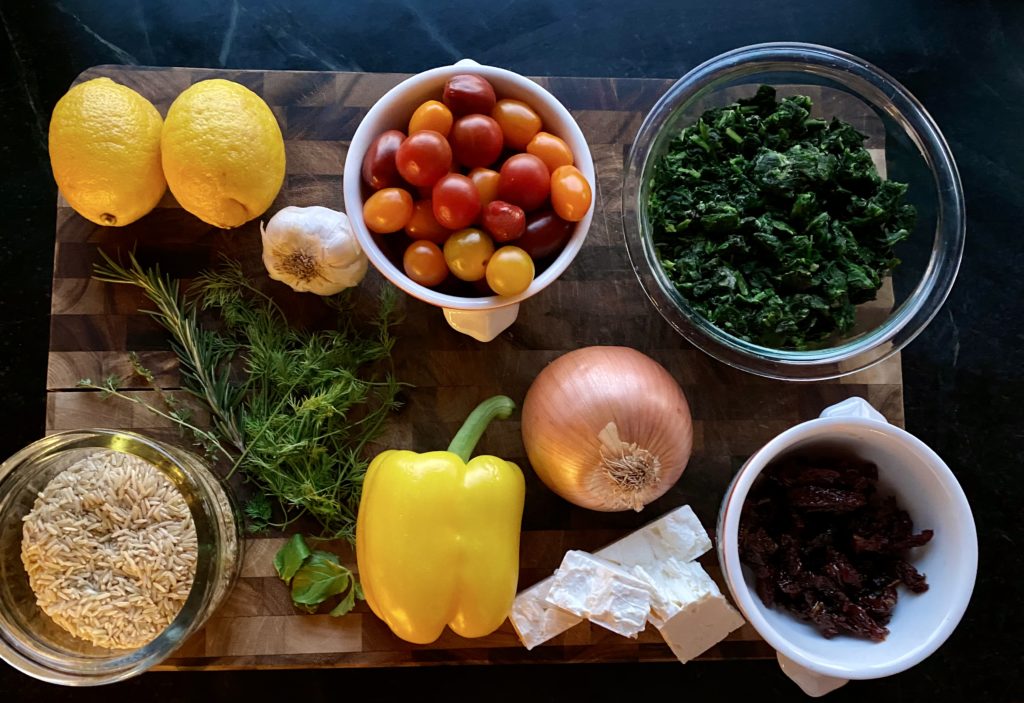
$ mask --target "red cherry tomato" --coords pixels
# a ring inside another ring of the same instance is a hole
[[[407,276],[417,283],[430,287],[438,285],[446,279],[449,271],[445,257],[442,251],[436,243],[429,241],[415,241],[408,246],[403,255],[403,267]]]
[[[498,172],[490,169],[482,168],[475,168],[470,171],[469,176],[476,186],[480,197],[481,208],[485,206],[490,202],[496,199],[500,176]]]
[[[565,165],[573,165],[574,159],[571,149],[565,141],[550,133],[541,131],[536,134],[526,146],[526,152],[537,156],[546,164],[550,171],[554,172],[558,167]]]
[[[521,101],[509,99],[502,99],[496,103],[490,114],[496,120],[503,134],[506,146],[520,151],[525,149],[532,138],[540,131],[542,124],[540,116],[527,104]]]
[[[488,81],[474,74],[462,74],[450,78],[445,85],[443,95],[443,101],[456,116],[477,113],[488,115],[496,102],[496,97],[494,89]]]
[[[402,188],[386,188],[373,193],[365,202],[363,208],[363,217],[367,227],[370,231],[381,234],[395,232],[405,227],[413,214],[414,207],[411,195]]]
[[[428,240],[442,245],[452,231],[439,224],[433,214],[432,202],[429,198],[415,202],[414,210],[411,218],[404,228],[410,238],[418,240]]]
[[[444,176],[435,184],[432,194],[432,205],[435,218],[440,225],[449,229],[460,229],[468,226],[473,223],[480,211],[479,195],[471,179],[464,175],[452,173]]]
[[[534,280],[535,268],[532,258],[521,248],[514,246],[505,246],[498,249],[490,258],[486,266],[485,276],[489,287],[497,294],[503,296],[512,296],[520,294],[527,289]]]
[[[522,208],[503,201],[496,200],[489,203],[483,208],[482,219],[483,226],[497,242],[507,242],[519,238],[525,232],[526,224],[525,213]]]
[[[452,163],[452,153],[448,141],[440,133],[429,130],[423,130],[406,137],[398,148],[395,157],[398,172],[409,183],[415,186],[431,186],[449,171]]]
[[[436,100],[431,100],[421,104],[414,112],[410,120],[408,130],[410,134],[418,131],[427,130],[435,131],[447,137],[453,124],[453,116],[448,107]]]
[[[472,114],[458,118],[452,128],[450,140],[454,157],[458,163],[471,168],[488,166],[496,161],[503,147],[502,129],[495,120],[485,115]]]
[[[574,231],[575,225],[558,217],[551,209],[545,209],[530,214],[527,218],[526,231],[516,242],[516,246],[526,251],[535,260],[543,259],[561,250]]]
[[[402,185],[396,162],[396,154],[406,135],[398,130],[389,130],[380,134],[371,144],[364,157],[362,164],[362,178],[367,185],[376,190]]]
[[[550,190],[550,174],[542,159],[530,154],[516,154],[505,161],[501,168],[498,190],[499,199],[518,205],[528,212],[540,207],[547,200]]]
[[[589,209],[592,201],[592,193],[590,185],[579,169],[570,165],[558,167],[551,176],[551,200],[554,210],[562,219],[572,222],[577,222],[581,220]]]

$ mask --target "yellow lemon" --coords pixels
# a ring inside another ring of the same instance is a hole
[[[109,226],[122,226],[138,220],[156,206],[167,188],[161,165],[160,149],[162,121],[158,110],[139,93],[108,78],[95,78],[72,87],[55,105],[49,128],[49,149],[51,165],[58,187],[72,208],[92,222]]]
[[[196,83],[181,93],[169,108],[163,129],[161,148],[164,173],[171,191],[183,208],[208,223],[221,228],[236,227],[264,213],[272,203],[283,182],[285,171],[285,152],[281,130],[271,110],[257,94],[237,83],[219,78]]]

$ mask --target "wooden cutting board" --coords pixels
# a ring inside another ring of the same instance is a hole
[[[620,190],[623,161],[644,115],[672,81],[640,79],[538,78],[574,114],[591,146],[598,177],[598,210],[586,243],[575,262],[557,282],[523,305],[517,323],[490,344],[482,344],[449,329],[438,310],[407,297],[394,360],[399,377],[410,384],[405,406],[389,426],[385,444],[417,450],[442,449],[466,414],[480,399],[502,391],[520,402],[533,378],[546,364],[569,349],[599,344],[634,346],[660,361],[683,384],[694,418],[694,454],[683,477],[667,495],[640,513],[602,514],[574,508],[547,491],[527,466],[516,419],[493,424],[478,450],[519,462],[528,477],[523,529],[520,588],[551,574],[568,548],[595,549],[681,504],[690,503],[710,531],[727,483],[747,456],[782,430],[817,415],[825,406],[854,395],[864,396],[896,424],[904,422],[901,368],[898,355],[866,372],[826,383],[800,384],[771,381],[728,368],[689,346],[650,305],[630,268],[622,241]],[[212,228],[180,209],[169,194],[157,210],[127,228],[107,229],[87,222],[59,198],[47,388],[47,432],[95,426],[128,429],[184,444],[174,428],[131,404],[74,388],[78,379],[123,376],[131,392],[150,393],[141,379],[132,379],[126,352],[137,351],[163,387],[178,385],[174,359],[161,330],[140,311],[145,299],[133,289],[97,283],[89,278],[100,249],[113,253],[136,246],[141,259],[186,279],[227,252],[260,277],[258,222],[227,232]],[[466,641],[448,632],[432,645],[414,646],[397,639],[363,604],[343,619],[294,612],[285,586],[273,575],[272,558],[283,537],[249,539],[241,579],[224,607],[162,667],[168,669],[408,665],[452,663],[673,660],[653,628],[631,641],[584,622],[531,653],[521,647],[509,623],[489,637]],[[320,205],[343,210],[342,176],[347,144],[368,107],[405,75],[349,73],[232,71],[104,66],[87,70],[78,80],[106,76],[140,91],[164,113],[173,99],[190,84],[213,76],[239,81],[264,97],[278,118],[286,140],[288,177],[270,213],[286,205]],[[772,652],[747,625],[705,654],[704,659],[766,657]],[[263,280],[300,317],[319,303]],[[843,115],[868,134],[880,153],[880,131],[855,115]],[[722,584],[713,553],[701,560]],[[345,544],[333,546],[353,568],[353,554]],[[369,285],[380,285],[380,277],[371,271]]]

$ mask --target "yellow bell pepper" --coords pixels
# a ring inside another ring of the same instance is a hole
[[[495,631],[508,616],[517,588],[521,521],[525,496],[525,479],[517,465],[493,456],[469,457],[488,423],[495,418],[507,418],[516,405],[506,396],[497,396],[481,403],[469,416],[447,450],[419,453],[402,450],[384,451],[372,461],[365,476],[357,520],[356,551],[359,576],[368,605],[400,639],[421,645],[437,640],[446,625],[465,638],[481,637]]]

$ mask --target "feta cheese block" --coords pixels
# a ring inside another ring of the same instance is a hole
[[[566,554],[559,568],[555,573],[545,601],[550,604],[626,637],[636,637],[644,628],[650,612],[651,602],[651,593],[647,585],[617,565],[588,553],[571,549]]]
[[[660,633],[674,654],[681,662],[685,663],[701,654],[725,638],[729,633],[743,625],[745,621],[720,593],[707,592],[697,600],[688,604],[658,629]]]
[[[707,594],[721,595],[717,585],[698,562],[684,562],[671,557],[652,564],[631,566],[629,572],[647,584],[652,593],[651,613],[649,619],[656,627],[660,627],[688,605],[695,602]]]
[[[522,642],[528,650],[568,630],[582,621],[582,618],[548,603],[546,599],[554,580],[552,576],[517,594],[514,600],[509,617],[514,629]]]
[[[711,549],[712,545],[710,538],[690,506],[686,505],[673,510],[655,521],[596,552],[598,556],[624,566],[647,565],[669,558],[684,562],[693,561]]]

